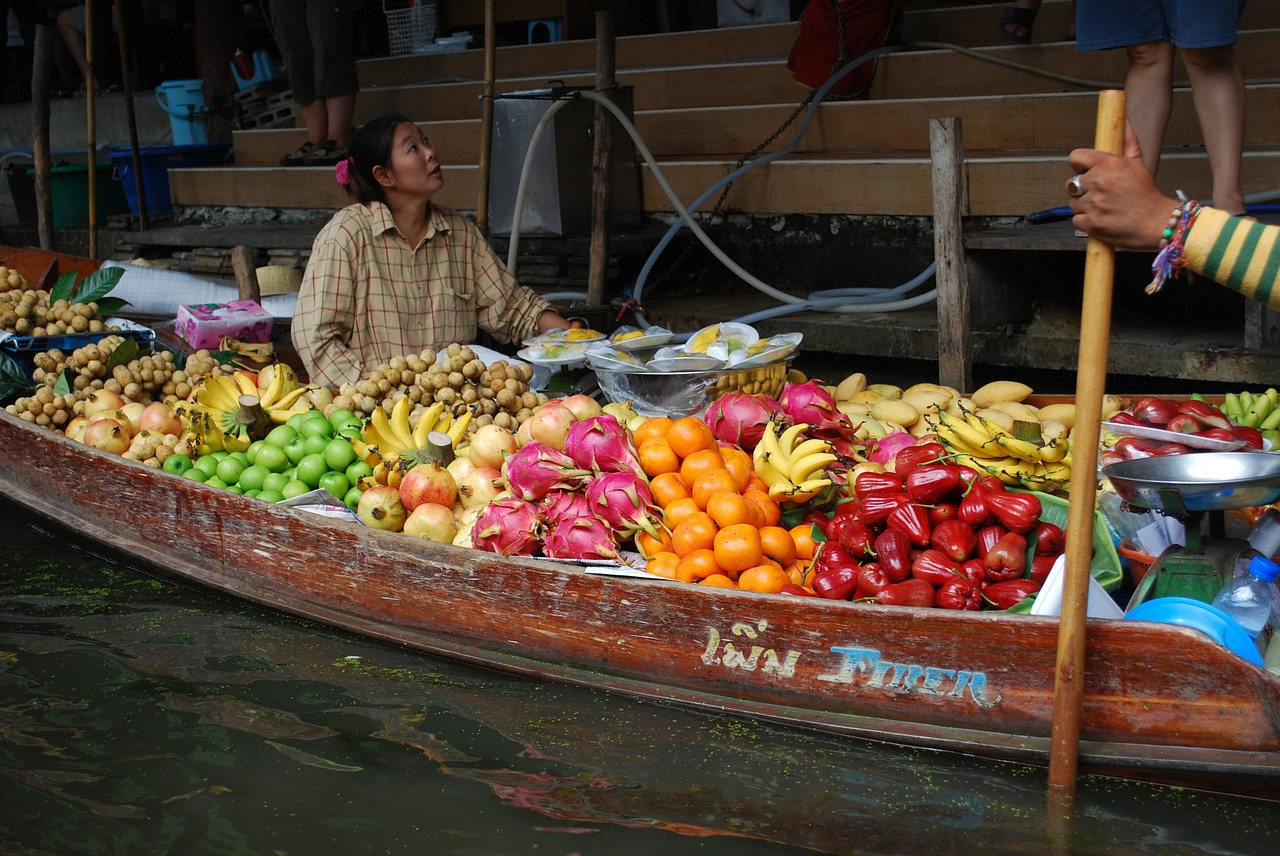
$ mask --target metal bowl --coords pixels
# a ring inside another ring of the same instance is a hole
[[[1198,452],[1123,461],[1104,468],[1101,473],[1110,480],[1120,496],[1132,505],[1160,510],[1174,516],[1205,511],[1233,509],[1269,504],[1280,499],[1280,456],[1262,452],[1234,452]]]
[[[785,385],[790,358],[764,366],[742,369],[724,368],[702,371],[663,372],[640,370],[628,371],[594,368],[596,379],[605,397],[612,402],[629,402],[639,415],[680,417],[703,411],[715,399],[734,391],[765,394],[776,397]]]

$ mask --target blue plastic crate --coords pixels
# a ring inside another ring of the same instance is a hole
[[[0,349],[14,356],[30,377],[34,366],[34,358],[36,354],[54,349],[58,349],[69,355],[73,351],[86,345],[96,343],[105,338],[113,335],[137,341],[140,354],[151,354],[155,352],[157,339],[155,331],[148,328],[141,329],[109,330],[98,332],[36,337],[28,336],[11,336],[0,340]]]

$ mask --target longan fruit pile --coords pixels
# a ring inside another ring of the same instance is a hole
[[[122,457],[156,468],[162,467],[165,461],[173,454],[185,454],[189,456],[193,454],[193,448],[190,442],[176,436],[148,430],[140,432],[131,439],[129,449],[122,453]]]
[[[42,386],[30,396],[21,397],[5,407],[6,411],[26,421],[45,427],[56,429],[62,429],[75,414],[75,407],[78,402],[76,395],[71,393],[59,396],[51,387]],[[83,412],[83,403],[79,407]]]

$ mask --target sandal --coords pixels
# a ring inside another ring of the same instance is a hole
[[[1037,12],[1037,10],[1014,6],[1005,10],[997,26],[999,34],[1005,38],[1020,44],[1030,44],[1032,29]],[[1025,28],[1026,34],[1017,33],[1016,28]]]
[[[282,157],[279,162],[280,165],[286,167],[301,166],[305,164],[306,160],[313,152],[316,148],[315,144],[307,140],[302,146]]]
[[[322,146],[316,147],[306,157],[303,163],[304,166],[333,166],[349,156],[349,149],[333,140],[328,140]]]

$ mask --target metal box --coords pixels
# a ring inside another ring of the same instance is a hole
[[[595,102],[585,99],[573,99],[559,110],[544,130],[531,163],[519,232],[520,236],[582,236],[591,232],[593,130]],[[543,98],[498,98],[495,102],[489,198],[491,235],[509,236],[512,230],[521,170],[536,126],[554,102]],[[641,220],[640,179],[634,145],[628,133],[612,118],[610,229],[636,228]],[[631,87],[618,87],[615,101],[629,118],[633,115]]]

